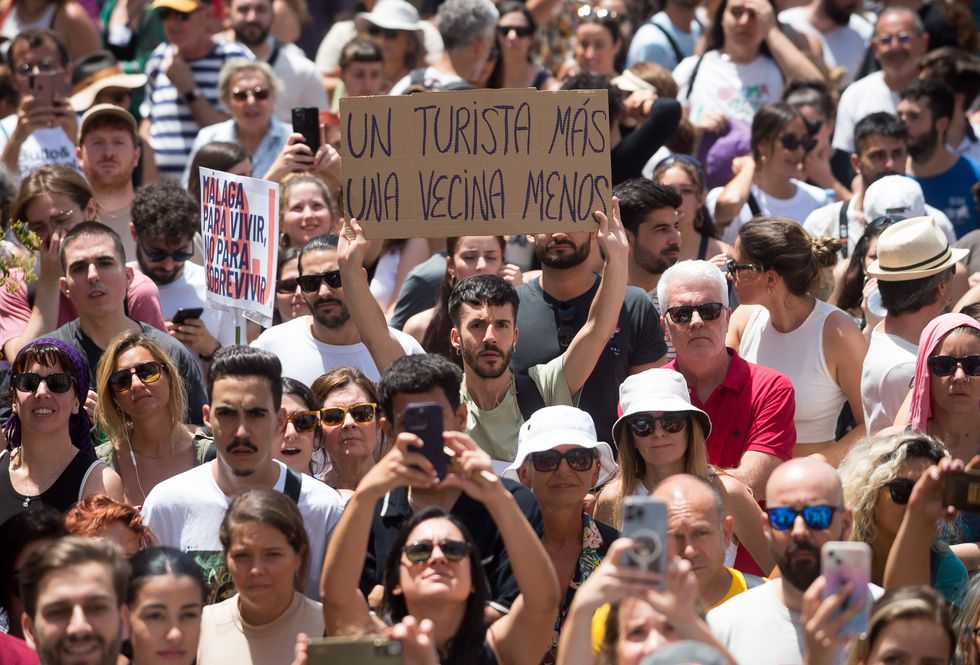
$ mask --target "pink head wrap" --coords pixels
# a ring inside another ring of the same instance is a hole
[[[933,319],[923,330],[919,342],[913,387],[910,414],[910,426],[919,431],[925,432],[931,413],[930,377],[927,365],[927,358],[934,353],[944,337],[953,330],[960,327],[969,327],[980,331],[980,323],[971,317],[963,314],[955,313],[948,313]]]

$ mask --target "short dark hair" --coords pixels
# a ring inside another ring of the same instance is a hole
[[[85,139],[92,131],[104,129],[123,131],[131,139],[134,150],[140,146],[138,135],[133,125],[117,115],[112,113],[103,113],[90,120],[84,124],[84,129],[80,131],[78,143],[79,147],[83,144]]]
[[[36,49],[43,44],[45,40],[51,41],[55,46],[60,58],[62,67],[68,66],[71,62],[70,54],[62,38],[53,30],[46,28],[28,28],[14,37],[9,43],[7,53],[7,63],[12,73],[16,74],[17,64],[14,55],[16,45],[21,42],[26,42],[29,49]]]
[[[944,83],[957,93],[962,93],[964,97],[964,108],[969,110],[980,91],[980,57],[959,48],[947,47],[942,47],[924,54],[919,60],[920,76],[926,75],[931,78],[936,78]]]
[[[382,410],[389,423],[394,423],[393,401],[395,396],[401,394],[416,394],[426,392],[437,387],[442,390],[454,411],[460,404],[460,387],[462,379],[462,371],[445,357],[435,354],[417,354],[404,356],[395,361],[384,371],[379,384],[379,392]]]
[[[938,287],[943,283],[951,279],[955,268],[950,268],[935,275],[917,279],[902,281],[881,281],[877,282],[883,306],[891,316],[915,312],[936,303],[938,296]]]
[[[201,591],[202,604],[206,604],[208,597],[208,589],[200,567],[190,555],[177,549],[169,547],[155,547],[138,551],[130,560],[132,574],[126,597],[127,603],[131,604],[135,602],[142,587],[154,577],[169,575],[181,577],[189,577]]]
[[[562,83],[560,90],[607,90],[609,115],[610,122],[622,117],[624,110],[624,95],[620,88],[612,83],[608,75],[596,73],[583,72],[566,77]]]
[[[359,39],[355,38],[346,44],[342,49],[339,60],[339,66],[341,70],[345,70],[353,63],[383,63],[383,55],[380,48],[376,43],[366,39]]]
[[[908,140],[908,133],[906,125],[897,115],[887,112],[875,112],[865,116],[855,124],[854,135],[855,154],[860,154],[867,146],[869,138],[874,135],[879,135],[899,140],[904,142]]]
[[[933,123],[940,118],[952,119],[955,102],[952,90],[944,83],[938,79],[931,78],[927,79],[915,79],[900,92],[900,100],[924,100],[932,115]]]
[[[668,208],[675,210],[681,206],[683,201],[681,196],[674,188],[657,183],[645,178],[634,178],[621,183],[614,188],[613,195],[619,198],[620,210],[623,224],[626,229],[635,234],[638,228],[650,212],[660,209]]]
[[[332,234],[325,234],[312,238],[303,245],[298,257],[298,272],[299,276],[303,276],[303,258],[307,253],[319,251],[336,251],[339,243],[339,236]]]
[[[515,322],[517,316],[520,300],[515,288],[499,276],[495,274],[477,274],[469,277],[456,284],[451,293],[448,302],[448,310],[450,318],[454,327],[459,327],[461,319],[461,309],[464,304],[475,307],[486,306],[498,306],[511,305]]]
[[[141,186],[136,190],[131,209],[131,220],[139,238],[164,239],[169,242],[178,242],[192,239],[200,227],[200,207],[191,196],[177,181],[163,179]]]
[[[760,108],[753,118],[751,128],[751,144],[753,156],[758,163],[761,158],[760,146],[764,143],[776,139],[790,123],[797,119],[802,120],[802,116],[798,109],[784,102],[771,102]]]
[[[111,239],[116,253],[121,265],[125,265],[126,258],[124,246],[118,233],[110,227],[100,222],[94,221],[86,221],[80,223],[67,232],[61,242],[59,250],[59,258],[62,268],[66,270],[65,257],[68,247],[81,237],[103,237]]]
[[[282,401],[282,366],[278,357],[267,351],[244,345],[230,345],[218,349],[215,353],[207,372],[207,392],[209,403],[213,398],[213,387],[218,380],[229,377],[260,377],[268,379],[275,409],[280,409]]]
[[[42,506],[37,510],[22,511],[16,513],[0,524],[0,542],[5,544],[0,550],[0,604],[7,612],[8,616],[14,614],[10,604],[13,599],[12,594],[16,594],[17,581],[19,574],[16,570],[15,562],[22,552],[32,544],[42,541],[54,540],[69,535],[64,523],[64,513],[53,508]]]
[[[799,110],[802,106],[810,106],[819,110],[829,121],[833,121],[836,115],[836,110],[833,98],[827,85],[820,81],[808,81],[794,80],[787,85],[782,94],[782,101]]]

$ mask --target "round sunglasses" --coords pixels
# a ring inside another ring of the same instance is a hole
[[[451,562],[458,562],[464,559],[469,552],[469,545],[461,541],[448,539],[437,543],[430,540],[415,541],[405,546],[402,551],[410,562],[415,565],[420,565],[429,561],[432,556],[434,550],[437,545],[447,560]]]
[[[632,417],[625,422],[635,436],[646,437],[654,433],[656,423],[659,422],[663,431],[671,434],[678,433],[684,430],[687,424],[687,416],[682,414],[674,413],[670,413],[659,416],[643,415]]]
[[[21,392],[34,393],[38,388],[42,380],[46,385],[48,390],[53,393],[60,394],[68,392],[72,387],[75,382],[74,376],[64,373],[51,373],[45,376],[40,375],[36,373],[25,373],[14,374],[11,381],[16,390]]]
[[[889,482],[884,485],[889,491],[890,497],[893,503],[897,505],[907,505],[910,499],[911,493],[916,481],[909,479],[900,478]]]
[[[595,449],[581,448],[574,448],[563,453],[556,450],[550,450],[532,453],[529,457],[536,471],[541,472],[552,472],[558,469],[563,458],[573,471],[582,472],[590,470],[593,466],[595,458]]]
[[[787,507],[765,508],[771,527],[779,531],[791,530],[797,517],[802,516],[807,527],[814,530],[825,530],[830,526],[834,513],[840,508],[827,505],[813,505],[798,509]]]
[[[948,356],[938,355],[928,357],[927,364],[930,373],[939,377],[947,377],[952,375],[956,372],[957,366],[962,367],[964,373],[970,376],[980,376],[980,355],[956,356]]]
[[[324,425],[332,427],[340,426],[345,422],[346,416],[349,412],[355,423],[366,424],[375,420],[377,412],[377,404],[373,403],[361,403],[349,407],[337,406],[329,406],[322,408],[319,412],[320,420]]]
[[[314,431],[319,423],[319,414],[315,411],[299,411],[287,415],[287,422],[292,423],[297,432],[306,433]]]
[[[142,363],[130,368],[120,370],[110,374],[108,381],[108,385],[113,392],[120,393],[130,390],[132,385],[132,376],[135,374],[143,384],[151,384],[157,382],[160,378],[164,368],[163,364],[153,361]]]

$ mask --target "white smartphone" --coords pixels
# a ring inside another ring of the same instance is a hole
[[[832,541],[824,544],[821,550],[821,570],[825,580],[824,598],[836,594],[847,582],[851,584],[852,591],[839,609],[837,615],[841,614],[863,599],[865,603],[862,609],[842,627],[841,634],[858,636],[867,632],[869,622],[872,600],[868,591],[871,573],[871,548],[866,543],[858,542]]]

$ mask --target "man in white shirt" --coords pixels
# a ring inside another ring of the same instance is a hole
[[[253,342],[253,346],[274,353],[283,362],[283,375],[302,382],[309,387],[321,375],[339,366],[355,366],[374,382],[380,380],[380,372],[361,337],[346,305],[338,267],[338,236],[324,235],[309,240],[300,252],[298,284],[312,314],[270,327]],[[414,338],[400,331],[389,329],[407,354],[424,353],[423,349]]]
[[[694,15],[698,4],[697,0],[667,0],[662,11],[658,12],[645,23],[638,28],[630,44],[627,59],[627,67],[642,62],[652,62],[660,65],[671,71],[685,58],[693,54],[696,43],[701,34],[701,26]]]
[[[860,13],[861,5],[860,0],[812,0],[809,4],[788,9],[779,13],[779,20],[799,31],[817,36],[823,48],[823,57],[828,68],[840,67],[845,70],[844,85],[851,83],[860,68],[874,29],[872,23]]]

